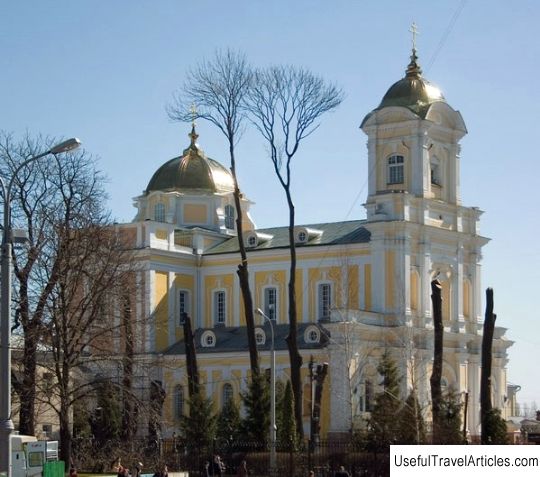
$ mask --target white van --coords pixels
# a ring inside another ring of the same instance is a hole
[[[28,477],[41,476],[43,471],[43,463],[58,460],[58,441],[38,441],[35,436],[19,435],[11,435],[12,451],[12,477]]]

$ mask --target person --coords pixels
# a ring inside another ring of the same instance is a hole
[[[344,466],[340,466],[338,471],[335,472],[334,477],[350,477],[350,474],[345,470]]]
[[[237,473],[237,477],[246,477],[249,475],[247,467],[247,462],[244,460],[243,460],[238,468]]]
[[[311,471],[310,469],[308,477],[315,477],[315,473],[312,469]]]
[[[142,472],[143,464],[140,462],[139,462],[134,466],[135,468],[135,469],[132,475],[132,477],[140,477]]]
[[[204,477],[211,477],[210,464],[210,462],[208,461],[206,461],[204,466],[204,468],[205,466]]]
[[[165,464],[162,468],[157,470],[153,477],[168,477],[168,469],[166,465]]]
[[[215,456],[214,454],[213,465],[213,474],[211,475],[221,477],[223,473],[224,467],[224,466],[223,462],[218,454],[216,454]]]

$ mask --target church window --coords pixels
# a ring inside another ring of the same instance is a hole
[[[227,404],[233,400],[233,388],[231,384],[226,382],[223,386],[222,391],[222,402],[224,408]]]
[[[234,207],[230,205],[226,205],[224,209],[225,211],[225,227],[228,229],[234,230],[235,211]]]
[[[182,385],[176,385],[174,391],[174,417],[179,420],[184,414],[184,393]]]
[[[225,323],[226,305],[226,298],[225,291],[215,291],[214,294],[214,323]]]
[[[265,315],[272,320],[276,320],[277,308],[277,289],[274,287],[268,287],[264,289],[264,305]]]
[[[155,205],[154,210],[154,220],[158,222],[165,222],[165,205],[160,202]]]
[[[327,320],[330,318],[331,300],[331,285],[328,283],[322,283],[318,285],[318,320]]]
[[[392,155],[388,160],[388,184],[404,184],[404,157],[399,155]]]
[[[178,294],[179,302],[178,301],[179,319],[179,324],[182,325],[184,324],[184,318],[183,314],[185,313],[189,314],[190,311],[189,306],[190,302],[189,291],[185,290],[180,290]]]

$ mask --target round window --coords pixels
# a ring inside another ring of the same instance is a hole
[[[304,231],[300,231],[298,235],[298,241],[301,242],[305,242],[307,237],[306,233]]]
[[[255,247],[257,245],[257,241],[255,236],[249,236],[248,241],[248,246],[253,247]]]

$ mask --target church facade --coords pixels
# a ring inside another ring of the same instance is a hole
[[[443,387],[451,388],[464,397],[468,393],[467,426],[471,434],[479,434],[480,357],[483,319],[481,277],[482,247],[489,241],[479,233],[481,210],[460,203],[460,140],[467,132],[461,114],[450,106],[439,89],[423,78],[414,49],[405,76],[389,88],[378,107],[365,116],[360,127],[367,137],[369,187],[365,204],[366,218],[344,222],[297,225],[295,232],[298,260],[297,270],[298,344],[305,364],[302,369],[305,433],[309,435],[312,387],[308,362],[329,363],[322,400],[321,433],[323,437],[339,436],[365,424],[380,382],[376,367],[384,350],[389,350],[402,372],[402,398],[414,387],[429,420],[429,379],[433,354],[433,331],[430,282],[437,277],[442,284],[444,332]],[[134,241],[142,268],[138,281],[137,317],[145,317],[136,334],[141,337],[139,353],[149,366],[148,377],[161,383],[166,393],[163,408],[163,436],[178,430],[178,420],[187,410],[187,377],[182,312],[192,316],[201,381],[218,411],[228,399],[239,400],[249,378],[249,360],[243,306],[236,271],[239,259],[235,225],[232,178],[227,168],[207,156],[197,143],[197,135],[193,126],[189,144],[181,156],[169,160],[156,171],[143,194],[133,199],[138,212],[133,222],[118,226]],[[250,216],[251,202],[243,196],[244,237],[248,252],[250,283],[256,308],[261,308],[274,324],[277,379],[288,379],[289,359],[285,338],[288,330],[287,288],[289,269],[287,226],[257,230]],[[493,369],[493,405],[500,408],[505,406],[507,349],[512,343],[505,338],[503,327],[495,330]],[[269,368],[271,331],[268,321],[257,323],[256,334],[262,368]]]

